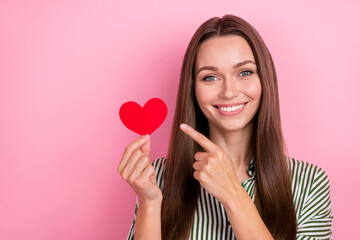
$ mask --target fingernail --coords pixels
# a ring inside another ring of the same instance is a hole
[[[143,140],[148,140],[150,137],[150,135],[148,134],[144,135],[142,137]]]
[[[181,124],[180,127],[180,128],[185,131],[189,128],[184,124]]]

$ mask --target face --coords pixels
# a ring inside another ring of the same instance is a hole
[[[199,46],[196,59],[195,74],[195,90],[196,98],[200,108],[208,120],[210,131],[215,128],[221,131],[235,131],[244,129],[250,125],[259,108],[261,98],[262,88],[255,61],[251,48],[247,42],[243,37],[235,35],[228,36],[216,37],[206,40]]]

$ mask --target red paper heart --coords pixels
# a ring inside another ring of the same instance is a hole
[[[167,107],[164,101],[158,98],[152,98],[146,102],[143,108],[137,103],[132,101],[126,102],[120,107],[119,114],[121,120],[126,127],[132,131],[137,133],[141,135],[150,134],[154,132],[164,121],[167,115]]]

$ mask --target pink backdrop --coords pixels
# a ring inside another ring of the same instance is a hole
[[[138,136],[119,123],[118,110],[123,101],[134,100],[143,105],[150,97],[160,97],[168,103],[169,114],[164,124],[152,136],[152,158],[165,156],[174,109],[176,91],[183,54],[192,34],[201,23],[211,17],[230,13],[241,16],[255,26],[263,37],[273,55],[279,78],[282,121],[290,156],[320,165],[330,176],[334,217],[333,230],[334,239],[352,239],[360,234],[356,219],[360,214],[358,206],[360,200],[358,175],[360,168],[359,137],[360,109],[357,104],[360,100],[360,61],[359,1],[265,1],[257,0],[247,1],[235,0],[213,1],[206,0],[196,1],[185,0],[176,2],[164,0],[127,2],[115,0],[69,1],[9,1],[0,2],[0,240],[29,239],[125,239],[133,216],[135,195],[118,174],[116,170],[124,147]]]

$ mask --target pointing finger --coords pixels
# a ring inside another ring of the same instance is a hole
[[[189,136],[199,144],[208,152],[212,152],[216,150],[217,150],[217,146],[202,134],[197,131],[188,125],[186,124],[181,124],[180,127],[183,132]]]

